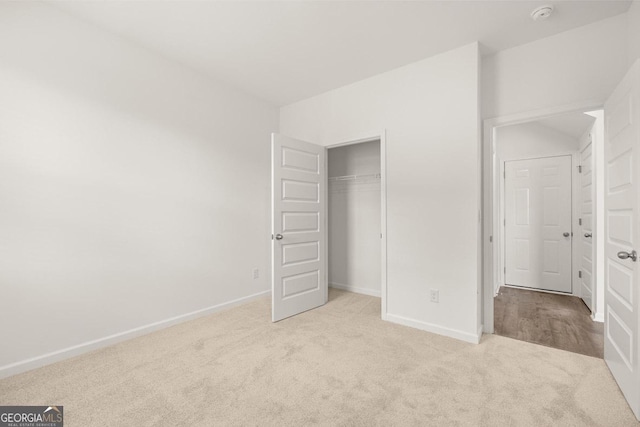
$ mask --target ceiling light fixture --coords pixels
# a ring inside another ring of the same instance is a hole
[[[554,9],[555,8],[551,5],[546,5],[537,8],[531,12],[531,17],[534,21],[543,20],[547,19],[553,13]]]

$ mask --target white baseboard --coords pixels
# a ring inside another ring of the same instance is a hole
[[[59,350],[0,367],[0,379],[24,372],[108,346],[159,330],[180,323],[217,312],[240,305],[244,304],[270,294],[271,290],[268,290],[241,298],[163,320],[126,331],[83,343]]]
[[[333,288],[366,295],[377,297],[381,296],[381,290],[375,290],[348,285],[336,283],[330,283],[329,286]]]
[[[391,322],[415,328],[429,332],[453,338],[474,344],[478,344],[482,335],[482,325],[475,334],[448,328],[438,325],[387,313],[386,320]]]
[[[600,312],[595,312],[593,313],[592,314],[592,320],[596,322],[604,322],[604,313]]]

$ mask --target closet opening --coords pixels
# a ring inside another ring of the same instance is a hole
[[[330,288],[372,296],[381,298],[381,312],[384,320],[386,311],[386,249],[385,211],[384,160],[384,143],[380,138],[331,146],[327,148],[327,174],[328,178],[327,197],[328,263],[328,283]]]

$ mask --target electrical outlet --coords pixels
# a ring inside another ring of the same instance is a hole
[[[430,290],[430,301],[434,303],[439,303],[439,291],[437,290],[432,290],[434,289]]]
[[[253,270],[253,279],[258,279],[259,277],[259,268],[258,270],[257,268]]]

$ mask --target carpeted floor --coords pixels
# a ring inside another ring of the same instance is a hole
[[[0,381],[0,404],[64,405],[65,426],[194,426],[263,426],[343,425],[348,426],[441,426],[445,425],[516,426],[520,425],[603,426],[639,426],[602,360],[498,336],[485,335],[479,346],[380,321],[380,299],[331,289],[329,304],[275,324],[270,323],[270,302],[266,299],[182,324],[85,355]]]

